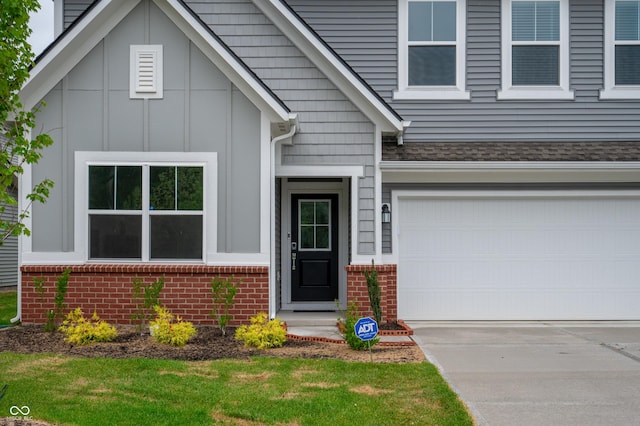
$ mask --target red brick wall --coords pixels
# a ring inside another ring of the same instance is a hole
[[[397,268],[395,264],[389,264],[387,265],[375,265],[379,281],[381,293],[381,306],[383,317],[383,321],[393,322],[397,321]],[[348,303],[355,302],[359,305],[361,315],[372,315],[364,271],[371,269],[371,265],[349,265],[346,267],[347,275],[347,295]]]
[[[130,319],[137,309],[132,296],[132,279],[140,278],[149,284],[164,275],[165,279],[164,287],[160,294],[161,303],[175,314],[196,324],[214,324],[210,314],[213,307],[210,285],[211,280],[215,275],[224,278],[234,276],[236,281],[241,279],[235,299],[235,303],[231,312],[233,316],[232,325],[248,323],[250,317],[259,312],[268,312],[269,304],[268,267],[254,266],[153,265],[94,265],[69,266],[71,272],[65,299],[67,308],[66,312],[77,307],[81,308],[87,317],[95,311],[103,319],[111,323],[126,324],[135,323]],[[27,265],[22,267],[22,323],[42,324],[46,322],[46,311],[53,309],[57,278],[67,266],[49,266]],[[45,287],[44,301],[40,298],[34,285],[34,278],[45,278]]]

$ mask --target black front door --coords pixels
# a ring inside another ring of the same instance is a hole
[[[338,194],[297,194],[292,196],[291,263],[292,302],[309,301],[332,301],[338,299]]]

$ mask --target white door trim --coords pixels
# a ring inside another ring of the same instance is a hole
[[[344,177],[341,182],[308,181],[302,182],[291,182],[283,177],[281,188],[281,278],[280,282],[281,294],[281,310],[336,310],[336,302],[291,302],[291,253],[290,249],[291,241],[291,196],[297,194],[338,194],[339,223],[339,243],[338,266],[339,286],[338,290],[340,309],[346,308],[347,289],[346,282],[346,272],[345,267],[348,263],[348,236],[349,212],[348,207],[349,181]]]

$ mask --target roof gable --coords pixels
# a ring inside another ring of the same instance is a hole
[[[31,71],[31,75],[20,94],[25,109],[31,109],[103,39],[112,30],[139,4],[142,0],[103,0],[98,2],[52,44],[39,59]],[[266,114],[272,122],[288,122],[294,117],[287,107],[207,26],[203,24],[195,14],[179,0],[151,0],[205,55],[255,106]]]
[[[411,122],[404,121],[382,98],[366,84],[363,79],[322,40],[320,36],[316,33],[282,0],[253,0],[254,4],[283,32],[300,51],[304,52],[308,59],[324,73],[370,120],[378,125],[383,132],[401,135]]]

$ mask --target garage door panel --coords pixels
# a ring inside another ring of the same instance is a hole
[[[520,197],[476,197],[469,199],[430,198],[401,200],[399,204],[398,249],[399,258],[398,279],[398,313],[401,318],[442,320],[535,319],[640,319],[640,202],[639,198],[581,197],[576,199]]]

